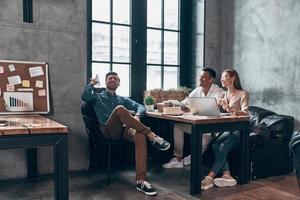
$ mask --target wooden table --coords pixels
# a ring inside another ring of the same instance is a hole
[[[235,115],[218,117],[214,116],[198,116],[188,113],[178,116],[166,115],[162,115],[162,113],[156,112],[147,112],[145,116],[152,118],[156,118],[164,120],[168,120],[174,122],[178,122],[190,124],[192,125],[191,142],[191,160],[190,183],[190,194],[193,195],[200,193],[201,195],[201,188],[202,156],[202,134],[210,132],[219,132],[239,130],[241,131],[240,143],[239,148],[239,170],[238,174],[239,178],[239,183],[242,184],[248,183],[250,179],[250,157],[249,153],[250,149],[249,141],[249,122],[250,118],[247,116],[237,116]]]
[[[37,176],[37,153],[36,148],[43,146],[53,146],[54,150],[54,197],[58,200],[67,200],[68,198],[68,131],[67,127],[61,124],[40,115],[0,115],[0,120],[4,120],[8,121],[7,126],[0,126],[0,150],[7,149],[14,149],[23,148],[27,150],[27,174],[28,178],[33,178]]]

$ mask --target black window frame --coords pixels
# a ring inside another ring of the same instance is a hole
[[[132,10],[131,15],[131,62],[131,68],[130,89],[130,98],[142,103],[143,94],[146,89],[147,69],[147,0],[131,0],[132,4],[131,5]],[[192,56],[191,53],[192,41],[191,43],[192,14],[191,10],[194,2],[190,1],[179,0],[179,41],[178,58],[179,62],[177,66],[179,66],[178,71],[179,81],[178,85],[186,86],[190,86],[190,74],[192,71],[191,60]],[[87,83],[92,75],[92,21],[92,0],[87,0]],[[163,66],[173,66],[175,65],[166,65],[162,63],[162,83],[163,81]],[[117,62],[113,62],[111,58],[110,63],[110,68],[113,63],[119,64]],[[119,25],[121,24],[110,22],[113,24]],[[112,52],[110,53],[110,57],[112,58]],[[169,31],[169,29],[163,29],[163,30]],[[111,11],[110,15],[114,14]],[[112,38],[111,40],[111,46],[112,44]]]

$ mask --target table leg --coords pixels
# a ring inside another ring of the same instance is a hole
[[[195,125],[192,125],[191,142],[191,162],[190,181],[190,194],[192,195],[199,194],[197,193],[201,194],[201,187],[202,169],[202,133],[200,133],[199,126]]]
[[[65,135],[63,135],[60,141],[54,147],[54,194],[55,200],[68,200],[68,138],[66,133]]]
[[[30,149],[26,149],[27,166],[27,176],[29,179],[33,179],[37,178],[37,149],[35,148],[28,148]]]
[[[239,171],[240,176],[240,180],[239,182],[240,184],[244,184],[249,182],[250,174],[250,159],[249,161],[250,156],[249,154],[250,150],[249,148],[250,148],[249,128],[249,124],[244,122],[243,127],[241,130],[240,139],[240,160],[239,167],[240,173]]]
[[[245,167],[244,170],[245,168],[244,176],[245,174],[245,179],[243,183],[244,184],[248,183],[250,180],[250,135],[249,137],[250,131],[250,126],[249,122],[247,122],[244,124],[244,128],[243,133],[245,136],[245,142],[244,140],[245,146],[245,157],[244,159]]]

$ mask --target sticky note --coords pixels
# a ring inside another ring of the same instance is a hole
[[[9,64],[11,65],[8,65],[10,72],[16,71],[15,70],[15,66],[13,64]]]
[[[12,84],[7,84],[6,87],[6,91],[10,91],[11,92],[15,90],[14,85]]]
[[[37,80],[35,86],[38,88],[43,88],[43,81]]]
[[[22,80],[22,87],[30,87],[30,81],[28,80]]]
[[[4,67],[2,66],[0,66],[0,74],[4,73]]]
[[[16,76],[7,77],[9,85],[10,84],[17,85],[22,83],[21,79],[19,75],[14,75]]]
[[[42,90],[38,90],[38,96],[46,96],[46,92],[45,89],[40,89]]]
[[[30,77],[34,77],[44,75],[44,74],[43,70],[41,66],[36,66],[38,67],[33,67],[29,68]]]

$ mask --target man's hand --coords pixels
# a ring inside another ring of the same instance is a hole
[[[90,78],[90,84],[94,85],[98,84],[100,87],[100,83],[98,74],[95,74],[97,75],[93,78]]]
[[[98,83],[97,79],[95,78],[90,78],[90,84],[95,85]]]

